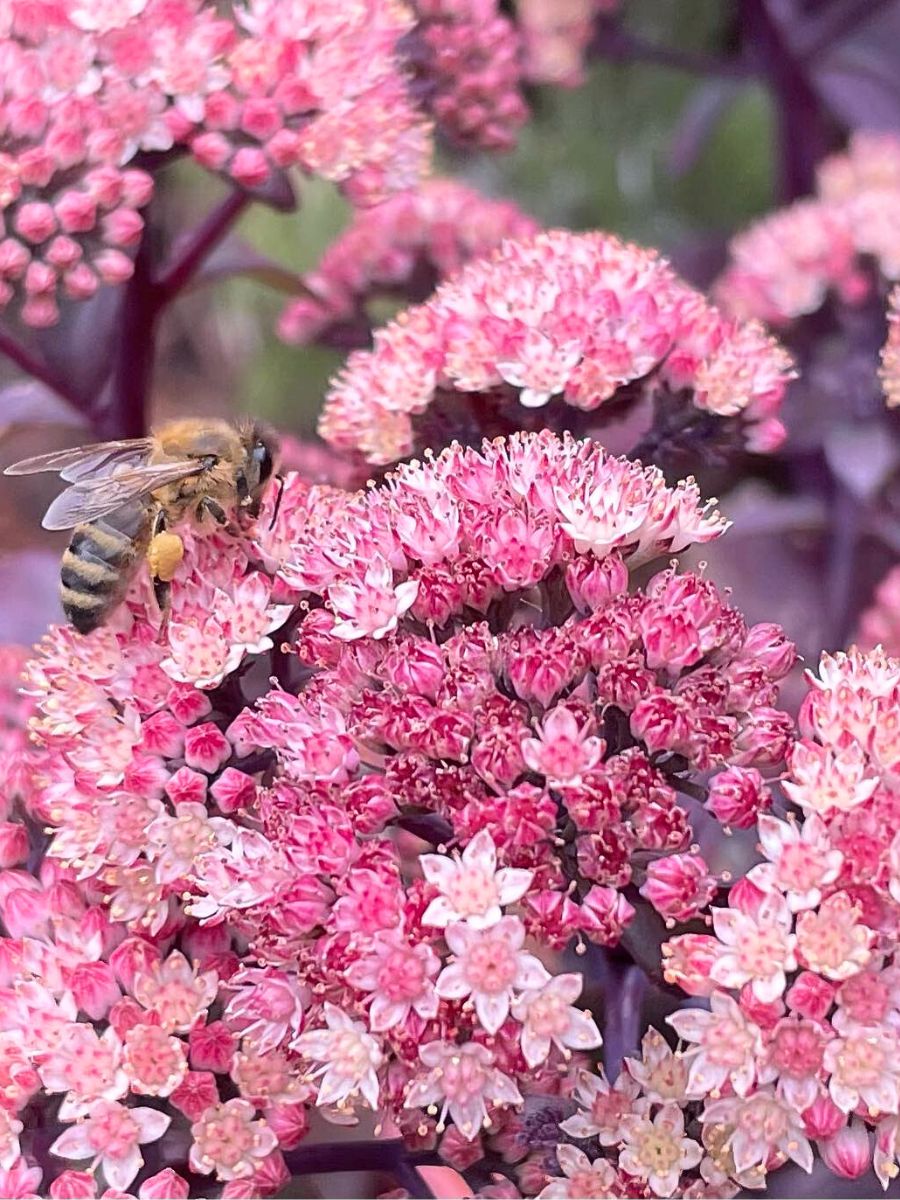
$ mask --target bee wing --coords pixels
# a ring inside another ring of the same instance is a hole
[[[125,466],[137,466],[144,461],[152,448],[153,442],[148,438],[139,438],[92,444],[28,458],[6,467],[3,473],[7,475],[25,475],[43,472],[57,472],[64,480],[75,482],[89,475],[100,475]]]
[[[43,527],[50,530],[68,529],[80,523],[94,520],[111,512],[134,500],[139,499],[164,486],[203,472],[206,468],[200,460],[193,459],[181,461],[145,464],[134,469],[78,481],[74,483],[55,499],[46,512],[42,522]]]

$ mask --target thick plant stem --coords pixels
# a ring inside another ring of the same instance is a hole
[[[160,273],[154,282],[158,304],[165,305],[187,286],[209,253],[229,229],[252,200],[247,193],[238,189],[232,189],[223,201],[213,209],[179,247],[173,259]]]
[[[155,335],[159,310],[150,273],[150,238],[145,236],[136,256],[134,273],[127,286],[122,307],[115,360],[104,403],[94,415],[100,438],[132,438],[144,436],[147,431],[147,412],[155,354]]]
[[[158,322],[163,310],[178,295],[194,276],[206,257],[225,234],[250,201],[248,194],[235,188],[200,224],[188,238],[174,261],[159,276],[153,272],[152,229],[147,231],[137,254],[134,275],[128,284],[122,310],[116,359],[105,403],[94,413],[99,435],[106,438],[127,438],[144,436],[147,431],[149,403],[154,365]]]
[[[383,1140],[378,1139],[356,1142],[326,1143],[301,1146],[293,1150],[283,1152],[286,1166],[292,1175],[322,1174],[337,1171],[381,1171],[392,1174],[399,1180],[398,1171],[407,1176],[420,1163],[436,1163],[440,1161],[436,1155],[425,1155],[411,1154],[400,1139]],[[430,1194],[426,1189],[415,1194],[425,1197]],[[419,1186],[425,1188],[424,1181],[419,1180]]]
[[[831,148],[831,138],[819,99],[810,83],[802,62],[787,42],[766,0],[740,0],[740,17],[745,53],[749,64],[759,76],[767,82],[776,105],[779,143],[778,165],[779,197],[781,203],[787,203],[814,190],[816,165]]]

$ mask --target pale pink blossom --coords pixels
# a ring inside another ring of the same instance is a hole
[[[707,1104],[702,1115],[704,1126],[725,1126],[728,1131],[725,1144],[731,1152],[737,1173],[742,1174],[758,1168],[765,1173],[773,1153],[779,1154],[783,1161],[790,1159],[808,1173],[813,1169],[813,1153],[799,1116],[795,1109],[774,1095],[770,1088],[761,1088],[747,1097],[731,1097],[715,1100]]]
[[[538,1194],[538,1200],[605,1200],[616,1195],[617,1172],[611,1162],[601,1156],[592,1162],[584,1152],[568,1144],[561,1144],[556,1147],[557,1161],[564,1174],[563,1178],[552,1179]]]
[[[641,1087],[628,1071],[621,1071],[614,1084],[610,1083],[601,1067],[596,1075],[583,1070],[578,1073],[574,1096],[582,1110],[560,1123],[560,1128],[570,1136],[579,1139],[597,1137],[601,1145],[613,1146],[624,1140],[628,1120],[636,1113],[647,1112],[647,1102],[639,1097]]]
[[[720,1091],[729,1082],[738,1095],[747,1095],[756,1080],[762,1045],[760,1029],[745,1016],[740,1006],[727,994],[717,991],[710,997],[710,1011],[697,1008],[684,1008],[670,1015],[667,1020],[681,1039],[691,1044],[684,1057],[689,1064],[688,1089],[691,1096],[706,1096]]]
[[[126,1107],[114,1101],[100,1100],[94,1103],[82,1121],[69,1127],[58,1137],[50,1148],[50,1153],[67,1159],[92,1161],[92,1169],[101,1168],[110,1187],[125,1190],[141,1169],[144,1160],[139,1146],[160,1139],[171,1124],[171,1116],[147,1107]]]
[[[835,746],[816,744],[807,740],[798,741],[792,748],[789,759],[790,776],[783,784],[784,790],[795,803],[806,810],[826,816],[836,811],[848,811],[860,805],[870,798],[878,785],[878,779],[872,772],[871,764],[863,748],[854,739],[843,739],[843,743]]]
[[[651,1027],[643,1035],[640,1048],[641,1058],[625,1057],[624,1063],[630,1076],[640,1085],[642,1097],[656,1103],[676,1102],[682,1104],[687,1093],[688,1075],[688,1066],[680,1052],[674,1051],[657,1029]]]
[[[327,1028],[314,1029],[301,1034],[291,1042],[291,1047],[308,1060],[320,1064],[307,1074],[310,1080],[319,1079],[317,1105],[335,1105],[346,1108],[360,1095],[372,1110],[378,1107],[379,1087],[377,1071],[384,1058],[379,1041],[367,1032],[367,1026],[362,1022],[353,1020],[344,1012],[326,1001],[323,1009]]]
[[[624,1171],[646,1182],[652,1194],[661,1197],[672,1196],[678,1189],[682,1173],[698,1164],[702,1156],[702,1149],[698,1143],[684,1136],[684,1115],[676,1104],[666,1104],[653,1116],[635,1116],[627,1119],[625,1142],[619,1156],[619,1165]]]
[[[439,1000],[434,987],[434,978],[440,967],[440,960],[428,944],[411,945],[400,933],[389,931],[375,933],[370,950],[351,964],[346,973],[347,980],[353,987],[372,993],[368,1019],[374,1032],[382,1032],[403,1023],[411,1012],[424,1019],[431,1019],[437,1015]]]
[[[415,1108],[439,1104],[438,1129],[442,1129],[448,1113],[464,1138],[475,1139],[488,1119],[488,1106],[519,1105],[524,1101],[512,1079],[495,1067],[493,1054],[482,1044],[471,1042],[460,1045],[446,1041],[429,1043],[421,1047],[419,1056],[425,1069],[424,1074],[414,1079],[406,1094],[404,1108]]]
[[[580,726],[575,714],[568,708],[562,705],[553,709],[547,714],[538,731],[539,737],[523,739],[521,748],[526,764],[534,771],[545,776],[549,784],[575,783],[600,760],[605,746],[603,739],[592,736],[588,726]]]
[[[450,924],[445,931],[445,937],[453,958],[437,979],[436,990],[442,998],[457,1000],[471,997],[479,1023],[490,1033],[496,1033],[508,1016],[514,992],[539,988],[551,977],[537,958],[523,950],[526,929],[519,918],[506,916],[489,928],[479,930],[462,923]]]
[[[835,980],[848,979],[865,967],[871,958],[876,933],[860,920],[861,910],[845,892],[838,892],[828,897],[817,910],[804,912],[798,916],[796,924],[796,947],[797,955],[802,964],[828,979]]]
[[[574,1007],[584,984],[579,974],[562,974],[551,978],[538,990],[524,992],[512,1003],[512,1015],[522,1023],[521,1042],[522,1052],[529,1067],[535,1067],[546,1060],[553,1045],[566,1057],[568,1050],[585,1050],[599,1047],[603,1041],[596,1024],[587,1011],[581,1011]]]
[[[365,637],[383,638],[397,627],[398,620],[412,605],[418,593],[418,583],[411,580],[394,585],[392,566],[383,560],[376,560],[369,563],[359,584],[346,583],[333,585],[328,592],[329,603],[339,619],[332,629],[333,636],[349,641]]]
[[[760,1001],[767,1003],[781,996],[787,984],[786,972],[796,967],[795,946],[796,939],[791,930],[791,916],[784,898],[778,894],[771,894],[762,902],[755,917],[736,908],[712,910],[714,931],[722,946],[710,969],[710,978],[727,988],[740,988],[747,982]]]
[[[422,855],[419,861],[426,880],[439,889],[441,895],[430,902],[422,918],[425,924],[443,928],[453,922],[463,921],[475,929],[483,929],[495,924],[502,918],[502,907],[519,901],[527,890],[535,873],[528,870],[505,867],[498,869],[496,847],[489,831],[483,830],[475,834],[459,855]]]
[[[784,821],[767,814],[760,814],[757,825],[762,850],[769,862],[752,868],[746,877],[757,887],[767,892],[778,892],[785,896],[792,912],[814,908],[822,898],[822,887],[834,882],[840,871],[844,856],[833,846],[823,821],[816,813],[811,813],[802,821]]]
[[[275,968],[260,968],[244,967],[229,980],[229,987],[237,989],[226,1007],[225,1017],[231,1028],[240,1031],[246,1041],[257,1048],[263,1054],[275,1048],[289,1036],[298,1034],[302,1026],[306,996],[296,977]]]
[[[42,1082],[48,1092],[67,1092],[60,1109],[60,1118],[67,1122],[82,1116],[99,1100],[120,1100],[129,1089],[129,1078],[123,1066],[122,1044],[114,1029],[108,1027],[101,1036],[89,1025],[73,1024],[39,1068]]]
[[[192,1142],[189,1159],[191,1169],[204,1174],[215,1172],[219,1179],[228,1180],[249,1178],[258,1170],[262,1162],[277,1146],[276,1136],[263,1119],[255,1119],[255,1110],[253,1105],[242,1099],[231,1099],[207,1109],[191,1127]]]
[[[123,1061],[128,1077],[131,1090],[142,1095],[168,1096],[179,1086],[188,1068],[187,1058],[183,1041],[155,1025],[136,1025],[125,1034]]]
[[[198,856],[230,841],[233,831],[231,823],[219,817],[210,818],[205,805],[197,803],[176,803],[174,816],[162,813],[147,827],[145,835],[150,844],[147,848],[148,857],[154,862],[156,878],[161,883],[170,883],[190,873]]]
[[[133,990],[136,1000],[147,1009],[157,1015],[163,1028],[171,1032],[187,1032],[216,996],[219,984],[214,971],[198,972],[179,951],[173,951],[167,957],[136,977]]]
[[[824,1065],[831,1074],[829,1082],[829,1094],[836,1105],[844,1112],[853,1112],[861,1103],[872,1117],[897,1113],[900,1106],[900,1042],[896,1033],[891,1029],[860,1026],[845,1029],[842,1036],[831,1040],[825,1048]]]

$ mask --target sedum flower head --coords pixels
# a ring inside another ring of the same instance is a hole
[[[303,277],[309,295],[292,301],[282,313],[278,331],[287,342],[304,343],[319,340],[346,345],[365,344],[369,334],[365,313],[366,302],[383,294],[425,299],[440,281],[456,273],[468,260],[488,255],[504,238],[527,236],[537,231],[537,223],[511,202],[492,199],[457,181],[432,178],[413,191],[402,192],[375,206],[356,210],[349,226],[327,249],[316,270]]]
[[[376,334],[374,350],[354,353],[331,389],[320,424],[322,435],[339,449],[360,451],[370,463],[388,464],[452,433],[474,443],[482,432],[529,427],[539,415],[540,425],[586,433],[603,429],[607,412],[631,412],[630,447],[636,442],[635,428],[645,434],[642,445],[682,445],[701,429],[707,437],[737,440],[757,449],[772,449],[783,436],[776,415],[790,372],[789,358],[758,326],[727,319],[678,278],[659,256],[606,235],[554,231],[503,243],[491,257],[468,265],[425,303],[409,310]]]
[[[560,1083],[601,1041],[594,1019],[579,1009],[580,975],[554,973],[551,951],[584,940],[614,946],[635,913],[624,893],[638,868],[658,859],[672,920],[694,915],[712,882],[689,850],[699,781],[712,771],[766,768],[783,760],[792,726],[773,704],[794,652],[773,626],[751,629],[705,577],[651,564],[721,535],[726,524],[689,481],[670,487],[659,471],[612,457],[596,445],[548,433],[513,436],[400,467],[380,485],[356,496],[287,479],[276,515],[273,499],[247,536],[190,533],[164,626],[139,580],[112,624],[84,639],[61,629],[48,634],[28,672],[43,780],[37,805],[52,834],[47,867],[90,895],[93,910],[125,940],[114,951],[50,912],[43,888],[12,888],[2,916],[14,936],[55,937],[61,955],[91,955],[72,1008],[63,961],[47,960],[53,1004],[28,1008],[46,1038],[81,1011],[111,1024],[117,1039],[81,1035],[70,1043],[92,1067],[93,1093],[61,1048],[45,1085],[22,1046],[10,1044],[23,1102],[41,1087],[65,1088],[73,1113],[143,1095],[191,1124],[194,1167],[228,1184],[277,1176],[272,1137],[285,1146],[303,1136],[310,1103],[341,1119],[365,1105],[412,1135],[449,1119],[466,1146],[507,1126],[528,1094]],[[650,1051],[638,1074],[671,1103],[672,1066]],[[677,1139],[667,1118],[651,1136]]]

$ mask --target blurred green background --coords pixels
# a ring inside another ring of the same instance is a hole
[[[765,90],[743,80],[713,79],[654,64],[616,65],[596,59],[580,88],[543,87],[531,90],[533,118],[523,129],[516,150],[506,154],[459,154],[439,148],[436,172],[460,177],[489,194],[510,198],[548,226],[608,229],[671,254],[686,272],[735,228],[772,206],[772,115]],[[262,416],[299,434],[313,431],[329,375],[342,363],[338,352],[283,346],[273,330],[286,296],[252,279],[238,279],[195,290],[172,308],[159,352],[158,408],[183,410],[188,393],[193,411],[230,409]],[[331,185],[303,182],[299,211],[285,216],[255,204],[241,223],[237,234],[272,259],[299,270],[309,270],[349,218],[349,207]],[[645,42],[697,52],[721,50],[733,6],[714,0],[675,5],[652,0],[627,0],[626,22]],[[166,172],[164,191],[171,228],[183,228],[214,202],[219,184],[190,164],[181,162]]]

